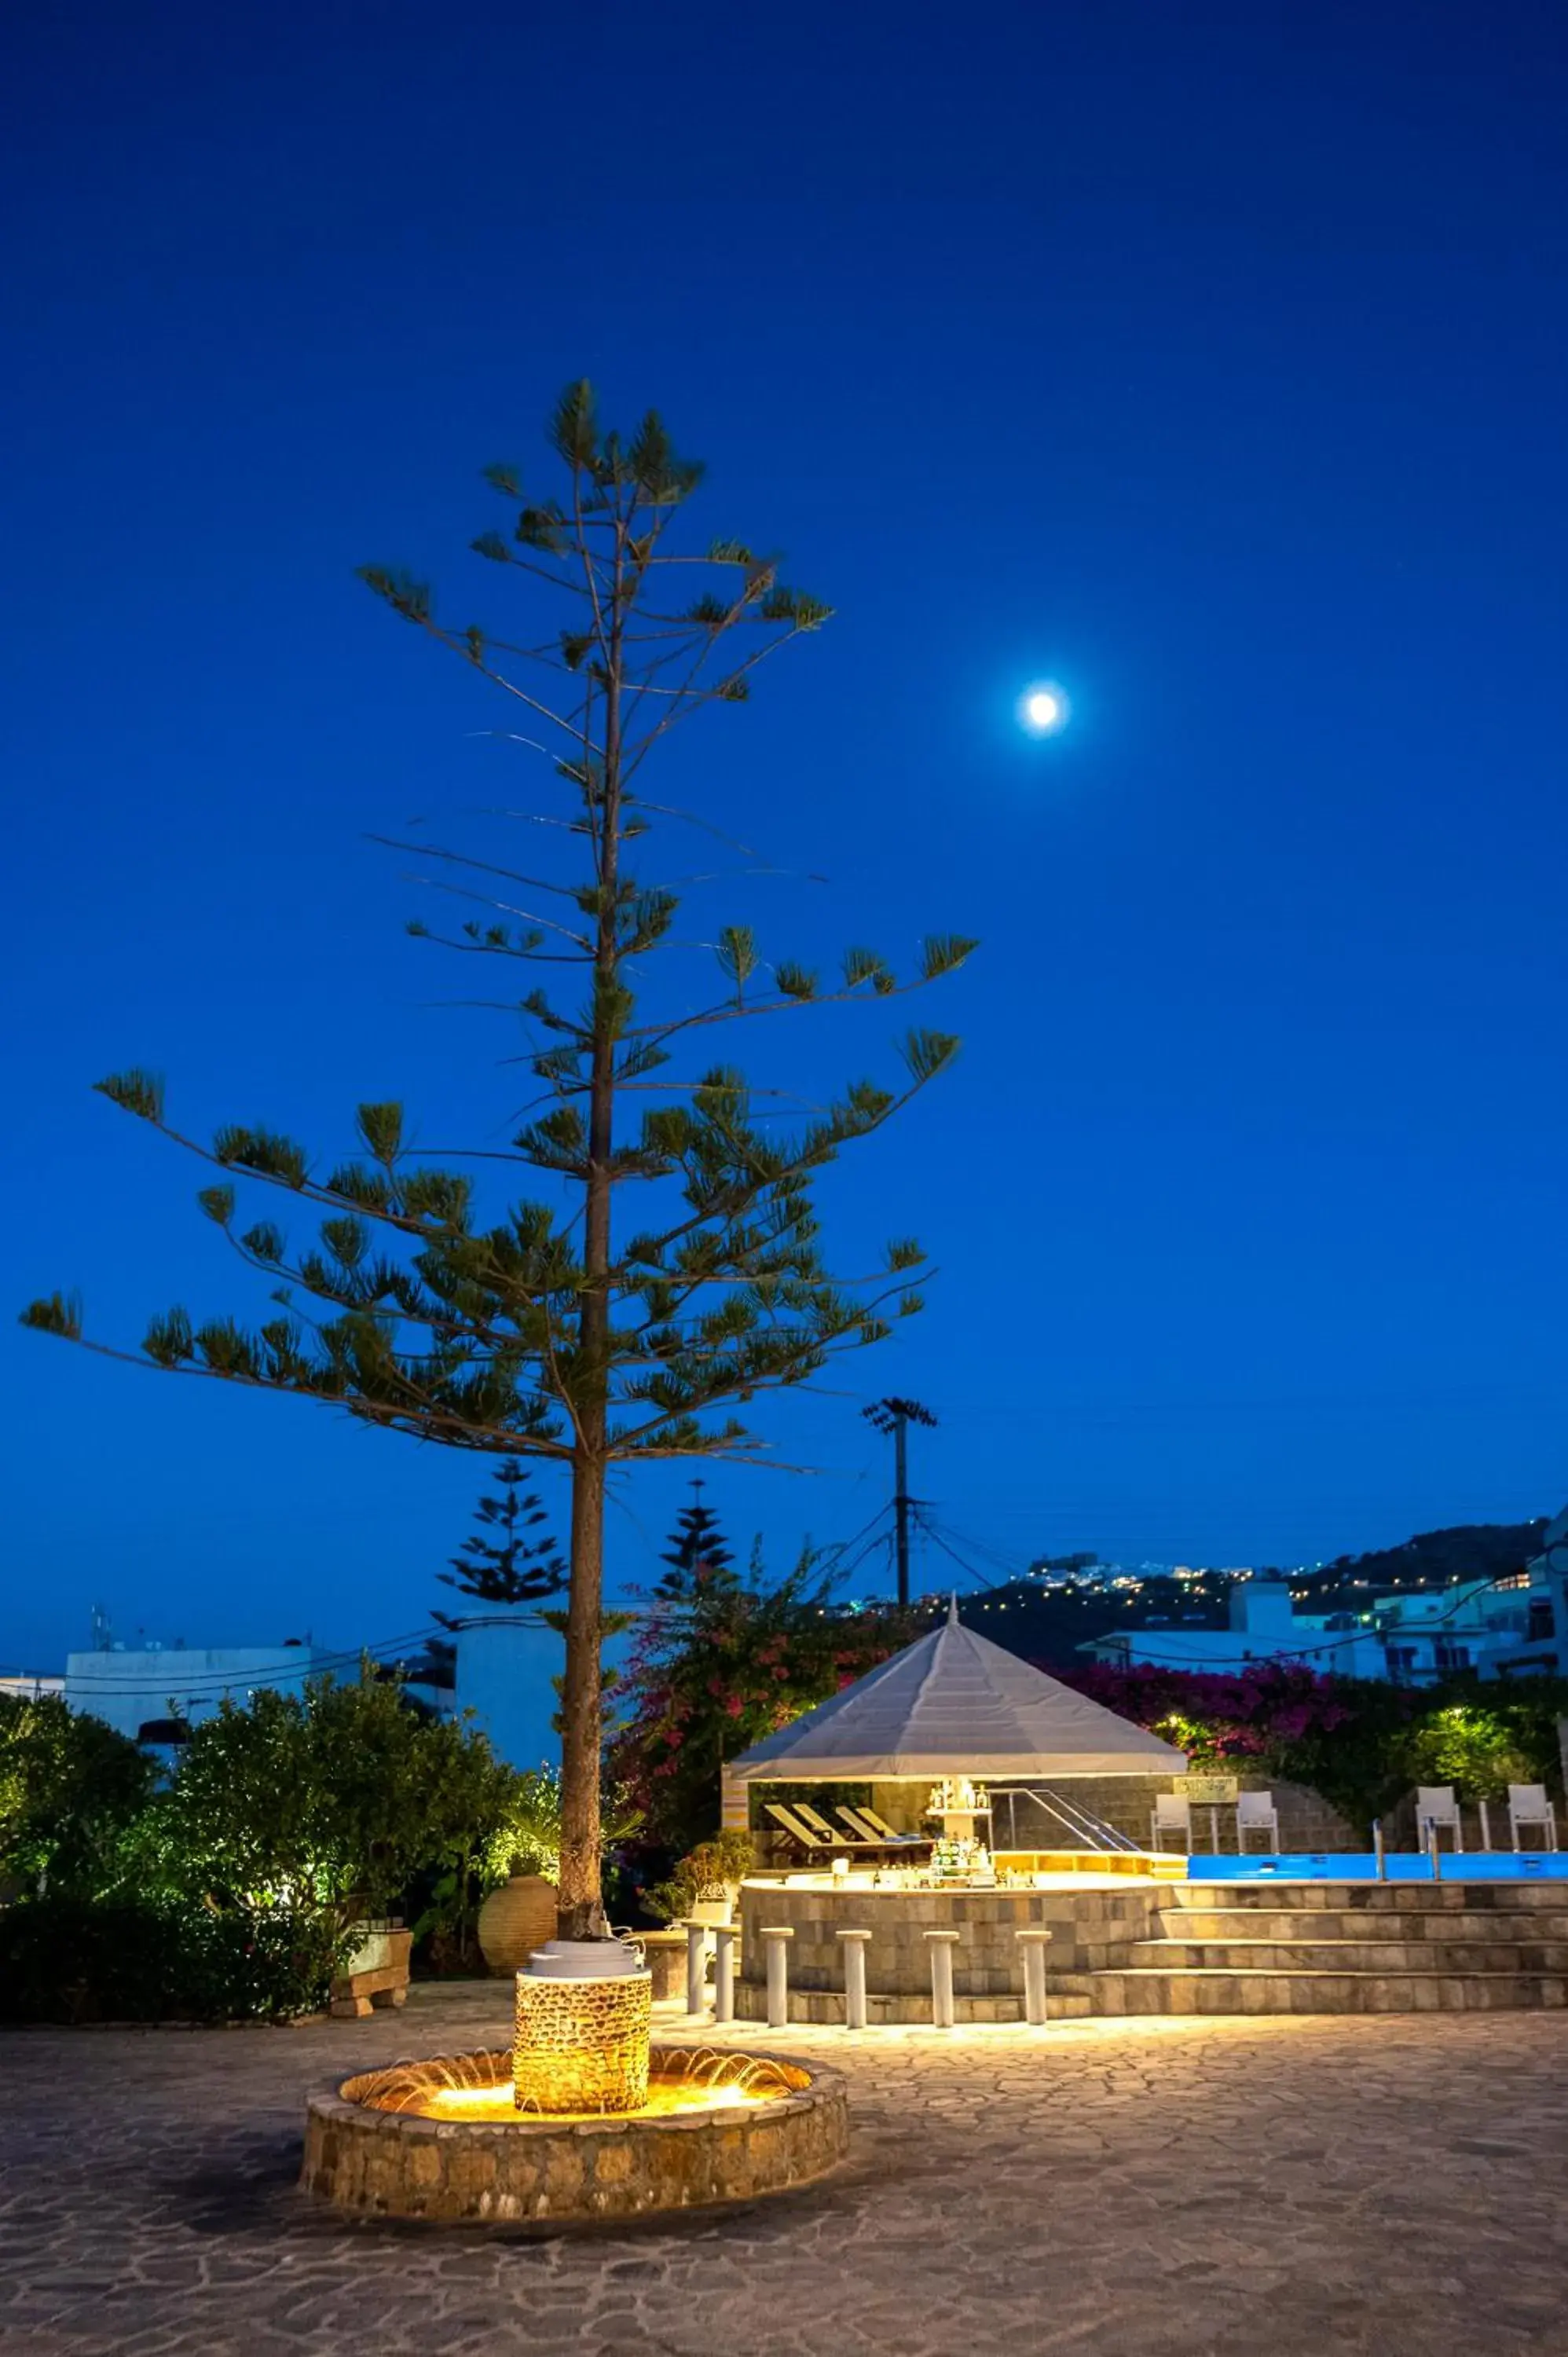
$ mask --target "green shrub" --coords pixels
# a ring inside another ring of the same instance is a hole
[[[714,1840],[698,1845],[678,1862],[669,1880],[646,1889],[641,1896],[647,1910],[668,1922],[688,1916],[696,1904],[727,1900],[733,1889],[750,1873],[755,1863],[755,1849],[748,1833],[732,1828],[724,1831]]]
[[[156,1773],[150,1759],[98,1718],[71,1711],[58,1695],[33,1699],[0,1694],[0,1880],[26,1890],[46,1887],[93,1895],[112,1887],[121,1872],[125,1837],[148,1803]]]
[[[89,1898],[65,1893],[26,1899],[0,1911],[0,2019],[10,2023],[187,2020],[211,2021],[283,2018],[322,2008],[329,1982],[351,1943],[317,1915],[274,1909],[250,1914],[160,1896]]]
[[[1524,1746],[1523,1732],[1507,1708],[1494,1708],[1478,1699],[1445,1702],[1410,1732],[1404,1762],[1410,1784],[1452,1785],[1462,1801],[1500,1800],[1510,1781],[1538,1781],[1535,1761]]]
[[[160,1871],[178,1889],[248,1917],[317,1912],[335,1929],[390,1912],[421,1874],[452,1875],[460,1888],[510,1804],[518,1779],[481,1736],[457,1722],[434,1720],[408,1706],[398,1688],[367,1671],[356,1684],[313,1680],[300,1695],[261,1689],[246,1709],[229,1703],[195,1728],[169,1792],[157,1806]]]

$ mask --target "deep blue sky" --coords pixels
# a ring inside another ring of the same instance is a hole
[[[711,471],[699,526],[779,545],[840,618],[784,662],[748,710],[703,719],[660,783],[829,884],[777,887],[757,913],[772,947],[865,937],[899,952],[927,926],[980,932],[984,954],[929,1013],[967,1034],[961,1070],[829,1190],[846,1258],[878,1232],[918,1229],[942,1265],[928,1317],[849,1374],[853,1393],[771,1425],[823,1477],[722,1474],[712,1491],[738,1539],[846,1536],[875,1511],[887,1468],[854,1403],[901,1389],[939,1411],[918,1486],[1004,1557],[1068,1547],[1224,1562],[1311,1558],[1449,1522],[1553,1511],[1568,1491],[1562,1201],[1568,1156],[1563,683],[1568,30],[1552,0],[1293,4],[740,10],[68,5],[13,28],[5,102],[4,772],[7,787],[5,1296],[79,1285],[94,1331],[134,1341],[150,1308],[240,1306],[244,1284],[190,1202],[198,1170],[88,1092],[104,1070],[151,1062],[191,1126],[264,1117],[335,1154],[358,1098],[403,1094],[431,1142],[505,1135],[505,1026],[429,1007],[453,982],[399,931],[416,899],[365,831],[540,792],[528,757],[475,734],[507,716],[355,584],[355,564],[387,557],[432,575],[456,616],[507,623],[507,581],[464,551],[498,515],[477,469],[498,456],[542,465],[541,420],[564,380],[588,372],[618,415],[655,402]],[[48,1667],[104,1599],[124,1636],[377,1638],[422,1622],[483,1469],[357,1430],[321,1411],[114,1368],[0,1323],[6,1430],[0,1659]],[[614,1521],[617,1581],[643,1577],[680,1484],[652,1478]],[[1016,733],[1013,700],[1040,673],[1068,685],[1074,726],[1045,745]],[[819,1073],[875,1066],[887,1027],[877,1011],[821,1036]]]

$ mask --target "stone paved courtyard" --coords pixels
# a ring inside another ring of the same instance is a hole
[[[295,2192],[305,2090],[373,2061],[505,2040],[508,1992],[494,1986],[416,1990],[405,2015],[292,2030],[22,2032],[0,2038],[0,2357],[325,2357],[668,2352],[670,2357],[986,2357],[1002,2350],[1085,2357],[1416,2357],[1568,2351],[1568,2022],[1560,2015],[1063,2023],[1046,2031],[737,2031],[738,2041],[830,2058],[851,2077],[853,2160],[834,2180],[742,2211],[596,2234],[343,2225]]]

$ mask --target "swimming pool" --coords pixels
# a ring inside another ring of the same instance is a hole
[[[1369,1853],[1223,1856],[1190,1855],[1187,1862],[1188,1881],[1329,1880],[1334,1882],[1379,1879],[1376,1854]],[[1568,1851],[1540,1853],[1487,1852],[1445,1853],[1441,1857],[1442,1881],[1481,1881],[1568,1879]],[[1390,1881],[1431,1881],[1434,1878],[1431,1858],[1423,1853],[1387,1852],[1384,1858],[1384,1878]]]

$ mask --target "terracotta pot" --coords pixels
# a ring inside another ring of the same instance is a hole
[[[527,1965],[530,1955],[555,1937],[557,1914],[557,1888],[540,1876],[514,1876],[485,1898],[478,1918],[478,1938],[488,1969],[497,1976],[508,1976]]]

